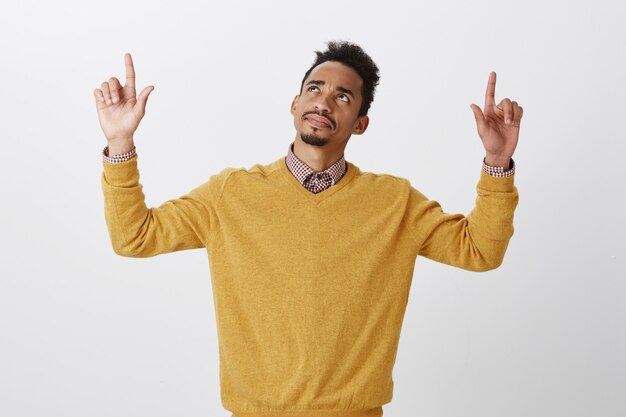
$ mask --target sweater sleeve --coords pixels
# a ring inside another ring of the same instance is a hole
[[[514,211],[518,203],[518,191],[514,184],[514,175],[505,177],[495,177],[482,170],[476,187],[477,195],[474,208],[467,216],[445,213],[438,202],[427,198],[410,185],[406,219],[409,225],[414,230],[413,234],[418,246],[418,254],[432,260],[471,271],[485,271],[497,268],[502,262],[510,239],[514,231],[513,223]]]
[[[145,203],[145,197],[139,179],[137,164],[138,156],[127,161],[113,164],[103,162],[103,170],[101,178],[101,184],[104,195],[104,211],[106,223],[114,252],[120,256],[144,258],[177,251],[206,247],[210,233],[217,225],[217,213],[216,208],[221,192],[224,176],[219,174],[213,175],[208,181],[176,199],[168,200],[158,207],[148,208]]]

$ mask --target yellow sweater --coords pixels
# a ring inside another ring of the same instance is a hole
[[[250,168],[226,168],[187,194],[147,209],[135,157],[123,163],[105,165],[101,179],[107,224],[114,252],[126,257],[149,257],[179,250],[206,248],[209,260],[218,332],[222,405],[237,417],[382,417],[382,405],[391,402],[393,387],[392,372],[417,255],[472,271],[485,271],[500,266],[513,231],[513,214],[519,200],[513,177],[493,177],[481,170],[474,210],[467,216],[444,213],[437,201],[429,200],[402,177],[364,172],[349,161],[346,174],[338,183],[316,195],[305,189],[289,171],[284,156],[267,165],[256,164]]]

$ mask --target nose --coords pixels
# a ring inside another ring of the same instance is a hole
[[[319,111],[320,112],[326,113],[330,113],[331,111],[331,107],[329,103],[329,97],[325,94],[323,93],[319,95],[315,104],[315,109]]]

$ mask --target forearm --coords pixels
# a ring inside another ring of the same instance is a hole
[[[141,245],[140,236],[141,227],[148,215],[148,209],[145,203],[145,196],[138,181],[139,174],[136,170],[136,155],[132,161],[113,163],[102,162],[104,169],[101,176],[101,183],[104,199],[105,218],[113,250],[121,256],[134,256],[134,254]],[[112,151],[109,155],[114,155]]]
[[[519,200],[518,190],[514,185],[514,177],[496,178],[481,172],[481,177],[476,188],[477,194],[474,209],[467,215],[467,233],[471,241],[471,251],[484,262],[487,269],[492,269],[501,265],[510,240],[514,232],[513,222],[515,209]]]

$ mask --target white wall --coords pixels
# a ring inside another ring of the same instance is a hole
[[[150,84],[155,86],[136,137],[142,182],[149,207],[180,196],[225,167],[248,167],[284,156],[294,133],[289,106],[314,55],[331,38],[358,42],[380,66],[382,79],[370,112],[371,126],[365,135],[351,138],[345,157],[363,170],[402,176],[449,212],[469,213],[473,205],[483,151],[469,103],[483,104],[489,70],[497,71],[496,103],[507,96],[525,108],[515,157],[520,201],[515,217],[515,232],[502,267],[480,275],[418,258],[394,373],[394,399],[384,407],[385,416],[521,416],[626,416],[626,334],[623,169],[626,111],[626,5],[617,1],[425,2],[387,4],[369,1],[265,2],[83,2],[64,0],[46,3],[3,0],[0,15],[0,124],[2,200],[0,207],[0,416],[230,416],[220,403],[216,326],[206,251],[185,251],[147,259],[121,258],[112,252],[104,219],[100,151],[107,144],[98,122],[92,91],[113,75],[124,80],[124,52],[133,54],[139,91]]]

